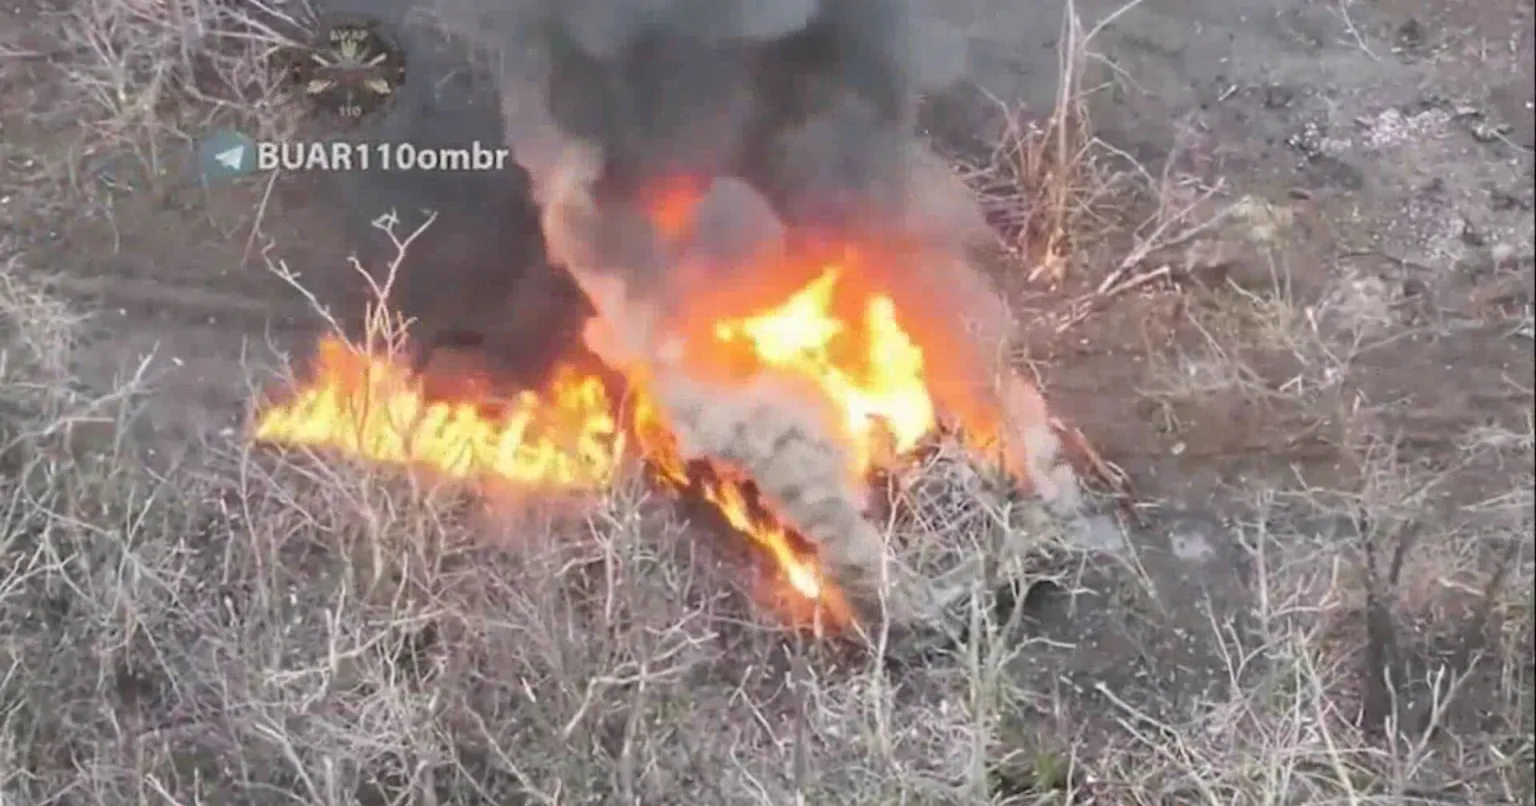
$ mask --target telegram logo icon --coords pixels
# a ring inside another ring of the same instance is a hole
[[[220,130],[210,134],[199,145],[199,169],[204,182],[212,182],[232,178],[252,173],[256,166],[256,143],[248,137],[233,130]]]

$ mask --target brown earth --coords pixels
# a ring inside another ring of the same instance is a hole
[[[1053,747],[1092,737],[1092,769],[1109,803],[1259,803],[1229,789],[1201,790],[1201,776],[1244,757],[1279,759],[1283,732],[1240,707],[1253,677],[1338,660],[1337,717],[1367,706],[1370,686],[1353,648],[1368,643],[1359,549],[1375,535],[1418,535],[1391,600],[1405,668],[1454,667],[1477,597],[1506,541],[1525,540],[1509,579],[1529,587],[1531,509],[1532,448],[1533,172],[1536,29],[1531,3],[1514,0],[1281,1],[1147,0],[1097,38],[1093,131],[1155,181],[1117,200],[1103,234],[1084,238],[1064,285],[1017,284],[1026,355],[1057,411],[1127,477],[1132,551],[1090,561],[1083,584],[1094,591],[1041,604],[1039,643],[1014,667],[1030,697],[1004,731],[1054,734]],[[123,146],[132,137],[80,126],[103,115],[67,76],[84,54],[58,39],[62,8],[27,1],[0,12],[0,203],[0,233],[23,273],[94,314],[75,359],[79,380],[102,391],[143,367],[153,391],[135,417],[146,450],[173,458],[238,434],[256,370],[280,365],[321,327],[300,296],[266,270],[262,246],[307,275],[338,271],[346,255],[331,191],[317,178],[280,181],[264,203],[265,179],[200,188],[172,137],[157,176]],[[1055,99],[1061,6],[1004,0],[928,3],[931,13],[965,30],[972,43],[968,84],[938,100],[972,114],[984,143],[996,122],[979,89],[1042,120]],[[1523,662],[1489,649],[1457,711],[1434,718],[1530,762],[1530,719],[1509,712],[1531,698],[1529,588],[1526,608],[1504,602],[1475,631],[1526,649]],[[1225,222],[1128,267],[1131,275],[1169,265],[1170,275],[1098,302],[1082,317],[1078,307],[1135,243],[1139,221],[1220,181],[1202,214],[1243,201]],[[1474,792],[1486,802],[1531,802],[1530,780],[1484,759],[1475,771],[1424,773],[1394,797],[1364,785],[1348,803],[1448,803]],[[1424,733],[1431,710],[1417,681],[1398,709],[1410,732]],[[1309,656],[1274,625],[1297,617],[1326,627]],[[1154,773],[1134,767],[1137,755],[1183,754]],[[1113,4],[1092,0],[1076,9],[1090,28]],[[1231,755],[1195,747],[1217,736]],[[1268,803],[1301,803],[1302,788]]]

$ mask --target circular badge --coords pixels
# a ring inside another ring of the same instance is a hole
[[[319,114],[334,120],[357,123],[387,107],[406,78],[406,58],[403,50],[378,21],[362,17],[347,16],[322,19],[307,42],[290,55],[291,76],[305,102]]]

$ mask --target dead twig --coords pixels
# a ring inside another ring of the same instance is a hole
[[[1052,418],[1049,424],[1066,445],[1068,457],[1079,476],[1096,481],[1111,497],[1128,520],[1143,529],[1147,524],[1137,508],[1137,497],[1128,473],[1121,467],[1103,458],[1080,429],[1057,418]]]
[[[1206,220],[1192,225],[1187,229],[1170,234],[1178,225],[1186,223],[1201,206],[1223,190],[1223,183],[1219,181],[1190,203],[1168,215],[1161,210],[1153,216],[1153,221],[1161,218],[1150,234],[1144,237],[1100,283],[1096,289],[1097,293],[1104,294],[1112,288],[1131,270],[1145,262],[1153,251],[1172,249],[1187,243],[1224,222],[1239,208],[1238,204],[1229,205]]]
[[[1094,313],[1101,309],[1111,300],[1126,292],[1139,288],[1161,279],[1172,278],[1172,268],[1166,264],[1156,269],[1134,276],[1110,288],[1081,297],[1073,304],[1074,313],[1066,320],[1057,325],[1055,333],[1061,334],[1084,321]]]

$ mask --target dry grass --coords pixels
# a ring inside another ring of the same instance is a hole
[[[300,123],[299,106],[281,68],[283,55],[304,39],[315,17],[306,3],[268,3],[263,0],[223,3],[200,0],[86,0],[58,13],[52,23],[65,58],[56,60],[69,96],[80,101],[70,109],[83,125],[74,151],[76,163],[66,166],[74,176],[82,167],[77,161],[104,154],[130,154],[138,161],[146,178],[157,185],[184,181],[188,170],[175,159],[217,126],[233,126],[260,140],[292,137]]]
[[[1532,426],[1466,428],[1449,468],[1413,461],[1349,395],[1355,366],[1402,327],[1345,283],[1316,305],[1295,300],[1281,284],[1262,293],[1220,288],[1195,309],[1206,343],[1164,357],[1147,392],[1173,430],[1188,426],[1218,394],[1336,427],[1354,462],[1350,483],[1233,490],[1250,501],[1236,533],[1249,584],[1226,608],[1180,600],[1155,568],[1083,555],[1055,542],[1032,547],[1052,559],[1055,587],[1109,603],[1057,618],[1086,625],[1072,642],[1023,619],[1024,607],[995,624],[976,606],[970,636],[950,651],[894,665],[767,628],[719,565],[718,536],[684,523],[634,479],[581,515],[492,511],[469,492],[321,459],[210,443],[199,466],[147,471],[127,426],[142,390],[133,377],[104,397],[74,386],[69,368],[79,316],[7,269],[0,273],[0,468],[0,804],[91,806],[680,803],[777,804],[1298,804],[1526,803],[1532,798]],[[159,163],[154,144],[208,106],[182,105],[211,29],[210,5],[99,1],[78,7],[69,74],[102,113],[94,135]],[[1019,229],[1046,246],[1034,263],[1059,276],[1065,235],[1086,228],[1119,169],[1096,172],[1075,78],[1044,134],[1019,135],[1009,156],[1040,199]],[[920,484],[902,490],[893,543],[973,555],[1015,519],[986,497]],[[1158,638],[1181,632],[1216,663],[1213,684],[1182,697],[1173,710],[1115,673],[1154,656]],[[1211,190],[1168,175],[1142,178],[1162,199],[1125,267],[1183,243],[1184,232],[1235,213],[1202,214]],[[1476,501],[1449,506],[1443,492],[1473,470],[1495,480]],[[1072,21],[1068,65],[1085,64],[1089,39]],[[1286,355],[1291,377],[1270,378],[1264,363]],[[220,71],[255,69],[246,52]]]
[[[1055,103],[1048,113],[1015,108],[995,99],[1003,124],[995,150],[983,164],[967,166],[963,174],[978,194],[1005,247],[1028,268],[1027,281],[1063,282],[1074,264],[1088,263],[1104,255],[1097,240],[1123,229],[1121,221],[1129,211],[1128,201],[1149,199],[1155,202],[1152,214],[1130,230],[1129,246],[1120,257],[1118,268],[1106,278],[1094,278],[1102,294],[1154,253],[1182,244],[1217,222],[1208,203],[1220,188],[1198,186],[1200,182],[1172,171],[1180,162],[1174,154],[1166,162],[1169,168],[1156,177],[1131,156],[1095,135],[1090,111],[1094,100],[1121,79],[1119,67],[1094,50],[1098,37],[1143,3],[1131,0],[1085,29],[1074,2],[1067,0],[1064,10]]]
[[[25,803],[579,803],[696,801],[735,803],[983,803],[992,801],[996,725],[1017,694],[1004,666],[1024,645],[1001,637],[1019,624],[973,623],[978,639],[961,650],[892,672],[883,659],[773,630],[735,586],[709,531],[688,527],[632,477],[592,508],[552,516],[480,502],[472,490],[434,486],[309,455],[281,455],[210,444],[211,464],[157,476],[136,469],[130,454],[99,453],[92,463],[68,454],[100,449],[62,443],[59,410],[33,407],[32,423],[6,456],[17,464],[4,546],[8,575],[0,596],[11,669],[0,688],[6,717],[5,789]],[[994,529],[1001,515],[962,501],[946,533],[899,541],[930,547]],[[27,344],[60,344],[61,318],[17,307],[10,312]],[[68,360],[57,353],[48,361],[17,362],[6,391],[42,386],[64,400],[67,376],[24,370]],[[396,324],[381,312],[378,329]]]
[[[576,518],[489,510],[469,492],[309,457],[209,444],[213,470],[182,468],[160,477],[139,469],[126,441],[71,438],[90,413],[129,413],[68,388],[69,313],[9,273],[5,279],[6,362],[0,389],[9,410],[29,413],[8,451],[0,603],[7,671],[0,681],[0,788],[13,802],[33,804],[315,803],[320,804],[635,803],[1032,804],[1084,802],[1141,804],[1434,803],[1450,797],[1514,803],[1530,784],[1530,623],[1530,561],[1522,560],[1505,586],[1488,585],[1504,544],[1528,545],[1531,433],[1478,432],[1466,446],[1470,456],[1526,463],[1505,496],[1489,498],[1479,524],[1419,542],[1387,595],[1395,626],[1389,731],[1356,722],[1372,686],[1361,670],[1374,604],[1361,577],[1365,549],[1428,513],[1424,480],[1378,443],[1364,446],[1362,489],[1262,495],[1238,533],[1255,569],[1248,607],[1212,621],[1220,684],[1171,717],[1121,691],[1107,674],[1078,694],[1022,670],[1063,650],[1010,615],[1008,623],[973,623],[975,641],[897,666],[764,627],[724,572],[710,533],[684,524],[634,480]],[[933,474],[902,497],[892,542],[922,548],[976,545],[1003,517],[979,496],[934,491]],[[1122,587],[1124,607],[1149,614],[1148,630],[1174,629],[1150,579],[1052,545],[1035,547],[1077,572],[1055,578],[1058,588]],[[1323,513],[1361,532],[1325,538],[1298,526]]]
[[[1276,802],[1274,790],[1293,794],[1289,802],[1388,803],[1527,802],[1532,795],[1535,721],[1529,713],[1535,693],[1532,537],[1536,522],[1533,420],[1490,426],[1494,412],[1470,412],[1450,425],[1450,445],[1433,455],[1401,445],[1398,401],[1372,403],[1368,385],[1383,359],[1377,354],[1406,340],[1435,341],[1466,325],[1416,324],[1397,303],[1390,285],[1343,272],[1313,298],[1303,300],[1287,285],[1284,253],[1266,250],[1275,284],[1254,291],[1235,284],[1188,292],[1189,325],[1200,337],[1194,345],[1156,357],[1144,394],[1161,412],[1161,427],[1177,441],[1223,400],[1264,412],[1263,423],[1294,442],[1344,456],[1319,479],[1294,466],[1280,477],[1233,481],[1231,496],[1246,500],[1242,539],[1254,565],[1250,632],[1258,639],[1221,644],[1232,673],[1232,701],[1213,705],[1210,721],[1199,723],[1200,742],[1176,745],[1182,785],[1198,787],[1200,802],[1227,802],[1233,791],[1247,791],[1252,802]],[[1246,439],[1228,440],[1229,451],[1273,451],[1275,435],[1257,430]],[[1142,742],[1171,753],[1158,733],[1140,730]],[[1531,390],[1514,387],[1497,391],[1513,400],[1531,400]],[[1264,239],[1289,235],[1271,230],[1265,215]],[[1479,326],[1497,333],[1508,327],[1486,322]]]

